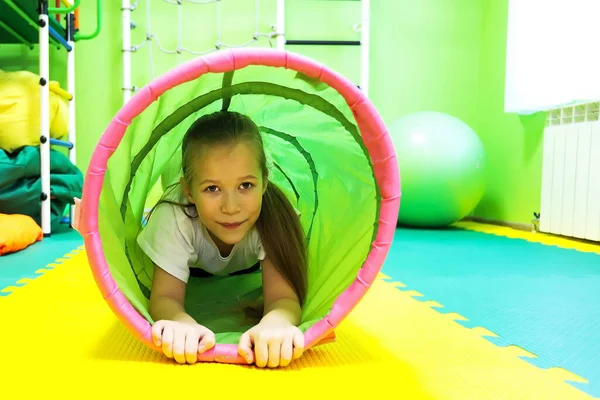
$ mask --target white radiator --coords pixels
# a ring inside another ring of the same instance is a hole
[[[551,111],[544,132],[543,149],[541,204],[539,230],[543,232],[595,241],[600,241],[600,138],[599,103],[591,103]]]

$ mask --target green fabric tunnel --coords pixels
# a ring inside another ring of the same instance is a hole
[[[201,115],[225,109],[246,114],[259,126],[265,144],[271,181],[280,186],[301,214],[301,221],[308,241],[309,261],[308,293],[301,326],[311,346],[329,334],[362,297],[379,270],[393,237],[399,202],[399,176],[393,148],[384,126],[371,103],[352,85],[342,77],[311,60],[289,53],[266,49],[246,51],[238,49],[214,54],[188,63],[158,79],[140,91],[116,115],[98,144],[88,171],[84,188],[83,232],[94,276],[109,305],[134,334],[153,348],[148,332],[152,321],[147,309],[152,280],[153,264],[137,245],[136,238],[142,228],[148,193],[160,179],[163,188],[178,181],[181,175],[181,141],[188,127]],[[257,273],[229,277],[189,278],[186,310],[201,323],[216,332],[217,344],[214,354],[207,355],[212,361],[235,362],[231,347],[237,343],[241,334],[252,326],[244,323],[240,300],[256,298],[261,292],[261,275]]]

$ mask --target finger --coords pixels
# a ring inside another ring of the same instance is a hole
[[[268,344],[265,339],[259,337],[254,339],[254,344],[255,360],[256,366],[262,368],[267,365],[269,352]]]
[[[182,364],[186,362],[185,355],[185,345],[186,333],[184,329],[176,329],[174,333],[173,350],[173,354],[174,358],[178,363]]]
[[[269,341],[268,367],[275,368],[279,366],[281,352],[281,348],[282,342],[281,338],[274,338]]]
[[[198,353],[201,354],[206,351],[214,347],[216,343],[215,335],[212,331],[207,329],[205,333],[201,335],[201,337],[197,350]]]
[[[198,353],[198,346],[200,338],[200,332],[197,330],[191,330],[187,332],[185,339],[185,359],[187,363],[192,364],[197,361]]]
[[[293,341],[294,346],[293,353],[293,359],[297,359],[301,357],[304,351],[305,344],[304,339],[304,335],[299,329],[294,336]]]
[[[238,346],[238,352],[245,360],[249,364],[251,364],[253,360],[252,347],[252,343],[251,338],[249,332],[245,332],[241,337]]]
[[[174,334],[173,329],[170,325],[165,325],[162,335],[162,349],[164,354],[169,358],[173,358],[173,344]]]
[[[152,337],[153,341],[156,346],[161,346],[161,340],[165,323],[161,320],[156,322],[152,325]]]
[[[293,335],[286,335],[282,341],[280,355],[281,359],[280,360],[280,366],[285,367],[291,363],[293,354]]]

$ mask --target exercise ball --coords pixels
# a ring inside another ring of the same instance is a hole
[[[400,171],[402,178],[401,184],[402,196],[398,219],[399,224],[409,226],[434,228],[447,226],[467,216],[478,204],[483,194],[485,185],[485,155],[483,146],[475,131],[458,118],[440,112],[422,111],[401,118],[391,125],[389,130],[397,156]]]

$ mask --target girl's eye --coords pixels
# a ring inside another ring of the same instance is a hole
[[[250,189],[253,185],[253,184],[249,182],[245,182],[241,184],[241,188],[245,190]]]
[[[214,186],[210,186],[205,189],[205,191],[210,192],[216,192],[218,189],[218,187],[213,185]]]

